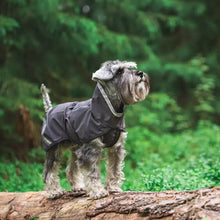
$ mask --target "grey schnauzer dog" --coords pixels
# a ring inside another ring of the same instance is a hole
[[[69,102],[52,107],[50,99],[45,86],[42,83],[41,88],[46,114],[42,129],[42,141],[43,149],[46,150],[46,157],[43,177],[49,197],[54,198],[61,196],[64,192],[60,185],[58,175],[62,151],[66,147],[70,148],[71,154],[70,161],[66,169],[66,175],[72,190],[78,192],[83,190],[86,191],[90,198],[95,199],[101,198],[106,196],[112,192],[121,192],[120,188],[124,175],[122,171],[125,154],[124,146],[127,135],[125,131],[124,114],[124,107],[141,101],[145,99],[149,92],[150,87],[148,75],[137,69],[136,63],[116,60],[103,63],[99,70],[93,73],[92,80],[97,81],[97,85],[92,98],[86,101],[80,102]],[[105,188],[102,184],[100,178],[100,170],[99,165],[104,147],[107,148],[107,158]]]

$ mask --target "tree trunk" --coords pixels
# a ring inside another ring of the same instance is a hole
[[[12,193],[0,192],[0,219],[74,219],[78,220],[83,219],[92,219],[96,220],[103,219],[124,219],[128,220],[143,219],[175,219],[179,220],[186,219],[205,219],[216,220],[220,219],[220,187],[214,187],[192,191],[185,191],[179,192],[175,191],[155,192],[134,192],[132,191],[112,194],[108,197],[97,200],[91,200],[83,194],[68,192],[59,199],[47,199],[45,191],[36,192]]]

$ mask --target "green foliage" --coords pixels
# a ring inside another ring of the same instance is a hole
[[[34,191],[42,190],[44,185],[42,180],[43,164],[34,163],[28,164],[18,161],[13,161],[13,163],[10,163],[3,161],[1,162],[0,163],[0,191],[13,191],[17,192]]]
[[[185,1],[169,0],[158,1],[146,0],[140,3],[128,0],[122,1],[94,1],[50,0],[46,1],[2,0],[0,6],[0,38],[2,42],[0,60],[0,87],[5,87],[9,84],[14,87],[14,81],[19,80],[17,86],[34,92],[29,94],[17,89],[15,98],[7,97],[7,102],[3,101],[1,106],[0,115],[8,111],[14,112],[17,103],[27,105],[30,109],[33,116],[41,116],[40,103],[36,95],[40,95],[37,90],[43,81],[53,90],[53,102],[61,102],[72,97],[90,97],[94,87],[90,82],[92,72],[97,69],[101,62],[110,59],[124,59],[136,61],[143,70],[148,72],[151,77],[153,91],[165,93],[172,96],[184,108],[182,113],[195,124],[201,119],[208,119],[214,121],[216,116],[220,111],[220,106],[213,101],[213,97],[218,96],[220,90],[219,67],[218,63],[219,55],[217,51],[219,31],[218,25],[219,21],[218,11],[214,10],[218,7],[218,2],[203,2],[196,0],[186,4]],[[6,127],[5,123],[0,127]]]
[[[161,135],[148,131],[147,128],[140,130],[129,128],[128,140],[126,144],[127,155],[124,168],[126,179],[123,185],[123,190],[141,190],[145,191],[178,190],[191,190],[206,187],[220,185],[220,174],[219,170],[220,162],[219,158],[220,150],[220,136],[219,138],[220,127],[202,120],[196,130],[189,130],[174,134],[165,133]],[[11,162],[3,160],[0,161],[0,191],[35,191],[42,190],[44,186],[42,179],[44,152],[39,149],[29,152],[29,163],[25,163],[15,160]],[[61,186],[70,191],[70,187],[65,175],[65,169],[69,156],[69,151],[65,152],[60,174]],[[104,182],[105,170],[105,164],[102,162],[102,179]],[[36,160],[38,163],[32,163]]]
[[[34,220],[40,218],[38,217],[34,217],[29,220]]]
[[[220,172],[215,168],[220,166],[219,160],[213,164],[209,165],[207,163],[207,159],[203,158],[195,163],[187,169],[177,169],[173,166],[168,166],[165,168],[160,168],[156,169],[149,173],[143,175],[143,186],[142,190],[149,191],[154,191],[175,190],[180,190],[178,191],[187,190],[191,190],[218,185],[220,181]]]
[[[40,148],[36,148],[32,149],[32,150],[28,152],[27,159],[29,162],[33,162],[34,161],[37,163],[44,164],[44,159],[46,154],[45,151],[44,151]]]
[[[14,29],[19,27],[19,25],[16,21],[16,20],[13,19],[8,17],[2,16],[0,16],[0,39],[3,39],[3,37],[6,37],[8,31],[9,32],[14,30]]]
[[[127,159],[127,163],[125,167],[128,176],[133,178],[127,180],[123,189],[128,190],[133,188],[136,190],[150,190],[157,191],[173,189],[178,190],[188,190],[217,185],[220,183],[220,173],[218,168],[220,164],[219,156],[220,152],[220,139],[219,137],[220,127],[212,124],[206,121],[201,121],[197,129],[195,130],[189,130],[176,134],[164,134],[159,136],[145,129],[141,131],[130,128],[126,147],[128,152]],[[136,139],[132,137],[136,135]]]
[[[42,100],[39,98],[40,92],[39,87],[26,81],[21,80],[17,78],[12,78],[8,80],[7,79],[3,80],[0,79],[1,86],[0,91],[0,131],[4,134],[2,138],[6,140],[10,140],[13,135],[14,137],[14,141],[19,141],[19,137],[15,133],[15,128],[14,128],[16,120],[16,113],[20,104],[22,104],[31,110],[31,115],[34,120],[39,123],[42,120],[43,116],[42,112],[43,108]]]
[[[190,125],[186,120],[186,116],[183,115],[181,108],[177,105],[176,101],[166,94],[162,93],[153,93],[148,96],[146,101],[130,106],[126,111],[126,125],[132,129],[141,129],[146,128],[150,131],[158,134],[166,132],[176,132],[186,128]]]
[[[196,100],[197,100],[197,104],[195,108],[195,110],[199,118],[199,119],[206,120],[211,120],[214,112],[215,112],[213,103],[214,99],[213,91],[214,85],[214,79],[209,76],[204,76],[199,80],[201,80],[200,82],[195,89],[195,92],[194,92]]]
[[[38,118],[38,119],[42,119],[42,114],[40,113],[40,109],[42,109],[43,105],[42,106],[42,101],[39,97],[41,93],[38,86],[34,85],[19,79],[14,78],[10,80],[2,82],[2,86],[0,90],[0,107],[7,110],[10,109],[10,111],[15,111],[21,103],[32,110],[32,116]]]

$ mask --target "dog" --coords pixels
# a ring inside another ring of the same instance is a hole
[[[58,198],[66,192],[60,186],[58,175],[62,152],[62,149],[69,148],[71,152],[71,156],[70,161],[66,169],[66,176],[73,192],[85,191],[91,199],[97,199],[108,196],[111,192],[121,192],[121,186],[124,175],[122,171],[123,167],[123,162],[126,152],[124,148],[125,141],[127,134],[125,130],[124,113],[125,106],[133,104],[142,101],[147,97],[150,88],[149,77],[146,73],[136,69],[137,67],[136,62],[117,61],[108,61],[102,64],[99,70],[93,73],[92,78],[97,84],[93,95],[91,99],[80,102],[69,102],[52,107],[51,102],[46,88],[42,83],[41,88],[46,115],[41,131],[43,148],[46,152],[45,166],[43,174],[43,178],[49,198]],[[99,165],[104,147],[107,148],[106,178],[104,187],[100,179],[100,170]]]

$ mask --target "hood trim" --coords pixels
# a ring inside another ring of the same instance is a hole
[[[101,93],[109,108],[112,113],[115,117],[123,117],[124,113],[125,112],[120,113],[116,112],[109,99],[102,86],[99,82],[97,85]]]

